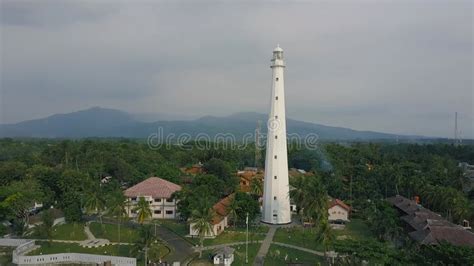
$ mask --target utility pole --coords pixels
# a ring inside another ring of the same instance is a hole
[[[147,253],[148,249],[147,245],[144,249],[145,254],[145,258],[144,265],[147,266]]]
[[[246,216],[246,227],[247,225],[246,234],[246,259],[245,261],[247,265],[248,263],[248,237],[249,221],[248,222],[249,215],[247,211]]]
[[[458,118],[458,114],[459,113],[455,112],[455,122],[454,137],[454,141],[455,145],[458,145],[458,120],[457,122]]]

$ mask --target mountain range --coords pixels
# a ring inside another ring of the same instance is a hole
[[[201,133],[213,137],[220,133],[225,134],[233,134],[238,141],[248,134],[254,134],[258,121],[262,121],[262,133],[266,133],[266,122],[269,117],[265,114],[251,112],[239,113],[223,117],[207,116],[196,119],[178,120],[164,120],[149,122],[150,116],[145,119],[140,119],[141,116],[118,110],[95,107],[90,109],[64,114],[56,114],[45,118],[26,121],[13,124],[0,124],[0,137],[62,138],[112,137],[137,138],[146,138],[153,134],[159,133],[161,137],[178,136],[182,134],[188,134],[192,139]],[[402,136],[393,134],[368,131],[361,131],[340,127],[335,127],[289,119],[287,119],[287,128],[288,134],[297,134],[302,137],[312,134],[317,134],[321,140],[375,140],[414,139],[425,138],[420,136]]]

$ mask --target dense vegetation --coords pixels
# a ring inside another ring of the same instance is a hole
[[[180,213],[183,220],[204,221],[203,229],[212,214],[208,210],[218,200],[235,192],[231,210],[231,224],[244,224],[247,212],[251,221],[257,218],[259,212],[257,199],[261,191],[261,183],[252,183],[252,194],[238,192],[238,180],[235,174],[238,169],[254,165],[254,145],[239,149],[223,145],[204,145],[200,143],[189,143],[181,146],[171,145],[152,149],[144,142],[124,139],[48,140],[24,140],[0,139],[0,220],[12,221],[14,233],[22,235],[34,202],[43,202],[46,208],[52,205],[62,210],[69,222],[80,221],[85,213],[101,217],[102,210],[108,210],[109,215],[118,219],[123,219],[123,188],[134,184],[151,176],[157,176],[182,185],[184,189],[178,193]],[[378,240],[364,244],[345,241],[336,243],[327,224],[317,224],[319,235],[317,240],[327,249],[331,248],[354,255],[352,262],[372,256],[376,260],[389,263],[392,258],[409,251],[390,248],[401,244],[399,240],[403,233],[396,212],[382,200],[398,194],[408,197],[420,196],[422,204],[438,212],[454,222],[459,222],[464,219],[474,221],[474,194],[466,189],[469,183],[463,176],[457,162],[463,161],[474,164],[474,147],[443,144],[418,145],[414,144],[381,144],[355,143],[348,145],[325,143],[317,150],[298,149],[290,145],[288,166],[306,170],[312,173],[305,178],[296,177],[291,180],[294,189],[292,197],[300,209],[306,209],[301,218],[316,221],[325,221],[326,195],[343,199],[355,209],[354,215],[366,221]],[[447,245],[439,248],[419,247],[417,254],[409,253],[409,264],[426,255],[432,258],[460,255],[456,251],[463,252],[465,258],[472,258],[472,249],[457,249]],[[188,167],[202,161],[205,173],[194,176],[184,174],[179,168]],[[105,176],[112,176],[111,182],[100,184]],[[46,215],[42,218],[49,223],[43,226],[49,227],[51,218]],[[148,216],[143,212],[142,223]],[[0,231],[5,232],[8,228],[2,227]],[[411,244],[404,241],[403,246]],[[42,230],[47,235],[49,230]]]

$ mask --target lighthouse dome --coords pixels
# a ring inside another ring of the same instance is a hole
[[[278,44],[277,47],[272,51],[275,52],[283,52],[283,50]]]

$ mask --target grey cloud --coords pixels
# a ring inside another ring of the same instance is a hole
[[[267,112],[270,83],[269,61],[273,47],[278,43],[284,48],[287,62],[286,76],[287,110],[292,117],[325,124],[391,132],[446,136],[452,136],[450,116],[456,111],[462,113],[463,133],[474,138],[472,80],[472,7],[470,2],[424,1],[372,1],[299,2],[225,3],[207,2],[90,2],[49,2],[45,4],[20,1],[20,7],[11,1],[2,3],[2,14],[9,13],[0,20],[2,33],[1,50],[2,97],[1,120],[9,122],[94,106],[114,107],[135,112],[152,112],[207,115],[223,115],[239,111]],[[35,107],[20,108],[21,104],[36,101]]]

